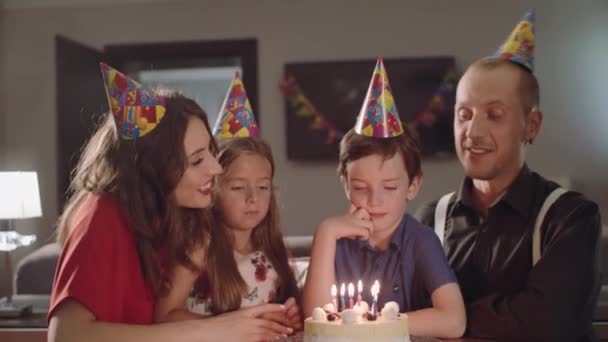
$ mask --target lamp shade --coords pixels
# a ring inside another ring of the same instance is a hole
[[[20,219],[40,217],[42,214],[37,174],[36,172],[0,172],[0,219]]]

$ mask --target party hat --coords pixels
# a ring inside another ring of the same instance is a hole
[[[535,11],[530,9],[505,41],[491,57],[505,59],[521,65],[528,69],[528,70],[533,73],[534,65],[535,26]]]
[[[387,138],[397,136],[403,134],[403,129],[394,100],[385,68],[382,59],[379,57],[366,96],[355,126],[355,133],[362,135],[377,138]]]
[[[235,76],[231,84],[223,103],[213,130],[213,135],[219,138],[248,137],[256,139],[260,137],[257,124],[241,78],[239,72],[236,72]]]
[[[136,139],[144,136],[153,130],[158,124],[165,114],[166,110],[165,103],[165,98],[146,88],[136,81],[123,74],[117,70],[101,62],[101,68],[110,108],[114,118],[116,126],[121,137],[127,140]]]

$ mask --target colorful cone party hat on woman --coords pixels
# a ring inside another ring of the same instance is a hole
[[[123,74],[117,70],[101,62],[101,68],[111,112],[112,112],[116,126],[121,137],[127,140],[136,139],[144,136],[153,130],[158,124],[165,114],[166,110],[165,103],[165,98],[146,88],[136,81]]]

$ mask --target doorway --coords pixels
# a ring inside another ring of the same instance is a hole
[[[99,63],[104,62],[146,85],[153,88],[161,86],[175,89],[196,100],[207,113],[212,127],[235,71],[240,71],[254,113],[258,113],[258,84],[257,39],[247,39],[200,41],[191,41],[133,44],[112,44],[104,46],[103,50],[98,50],[81,43],[58,35],[55,41],[56,50],[57,104],[57,142],[58,156],[57,163],[58,209],[61,213],[67,197],[71,173],[78,161],[81,149],[93,132],[102,114],[108,110],[108,106],[100,70]],[[259,125],[261,120],[254,114]]]

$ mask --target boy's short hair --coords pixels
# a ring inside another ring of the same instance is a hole
[[[375,138],[360,135],[354,132],[354,129],[349,130],[340,142],[339,161],[337,172],[339,176],[347,176],[347,165],[351,162],[373,154],[378,154],[382,156],[384,160],[391,158],[397,153],[401,153],[404,161],[404,166],[408,175],[410,185],[415,177],[422,176],[420,143],[416,134],[412,129],[407,129],[404,124],[404,133],[398,136],[389,138]]]

